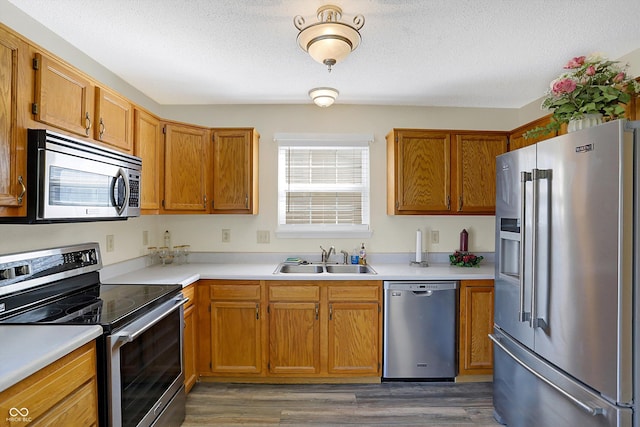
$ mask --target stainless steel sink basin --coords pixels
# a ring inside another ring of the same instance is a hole
[[[302,264],[298,265],[292,264],[280,264],[274,273],[291,273],[314,274],[318,274],[323,272],[324,270],[322,265],[312,264]]]
[[[377,274],[370,265],[356,265],[334,264],[287,264],[283,263],[278,265],[273,274],[319,274],[323,273],[336,274]]]
[[[338,274],[377,274],[370,266],[366,265],[348,265],[340,264],[338,265],[326,265],[325,268],[327,273]]]

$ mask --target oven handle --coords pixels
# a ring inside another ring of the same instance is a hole
[[[123,330],[114,334],[115,342],[128,343],[133,341],[164,318],[170,314],[174,311],[178,309],[184,304],[189,301],[189,298],[183,296],[183,298],[174,300],[176,304],[167,309],[159,315],[155,316],[154,319],[144,325],[140,328],[134,331]]]

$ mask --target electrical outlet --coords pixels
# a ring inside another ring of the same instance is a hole
[[[142,234],[142,242],[143,246],[148,246],[149,242],[149,235],[147,230],[144,230]]]
[[[439,231],[437,230],[432,230],[431,233],[431,242],[435,244],[439,243]]]
[[[114,242],[114,235],[107,235],[106,238],[106,252],[113,252],[115,243]]]
[[[270,243],[270,234],[268,230],[258,230],[257,233],[257,243]]]
[[[222,242],[225,243],[229,243],[231,239],[231,230],[229,229],[222,229]]]

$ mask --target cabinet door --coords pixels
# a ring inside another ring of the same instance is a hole
[[[183,350],[185,385],[185,389],[187,393],[191,390],[197,379],[196,364],[196,351],[197,345],[196,341],[195,318],[195,305],[192,305],[184,310],[184,335]]]
[[[491,214],[495,213],[495,178],[496,174],[495,163],[496,156],[507,151],[507,138],[506,134],[494,135],[483,135],[464,134],[455,136],[456,154],[457,212]]]
[[[242,213],[257,214],[257,171],[258,137],[256,132],[248,129],[213,130],[213,190],[212,213]]]
[[[488,336],[493,331],[493,311],[494,291],[493,280],[461,281],[460,301],[459,362],[459,375],[480,374],[491,374],[493,366],[493,347]]]
[[[35,101],[33,108],[35,120],[79,135],[84,136],[91,136],[91,128],[95,119],[92,114],[94,106],[94,87],[89,80],[76,71],[53,59],[36,52],[34,66],[36,70]]]
[[[135,147],[134,151],[135,155],[141,158],[143,162],[142,176],[141,181],[141,209],[146,210],[152,210],[157,213],[160,207],[160,181],[162,162],[162,126],[158,118],[141,110],[136,109],[134,116],[134,139]]]
[[[380,347],[379,334],[380,327],[379,318],[379,304],[375,302],[337,302],[329,304],[328,345],[328,373],[335,374],[356,375],[360,374],[377,375],[380,367],[379,360]]]
[[[125,98],[110,90],[96,86],[96,105],[95,114],[97,122],[95,128],[95,139],[129,153],[133,151],[133,140],[132,136],[133,120],[133,111],[131,103]]]
[[[442,132],[414,131],[397,131],[387,136],[388,170],[388,198],[388,214],[406,214],[447,213],[450,208],[450,134]]]
[[[198,211],[205,212],[207,208],[207,177],[209,153],[207,136],[209,132],[203,128],[173,124],[166,124],[165,129],[164,201],[163,205],[164,211]]]
[[[234,374],[259,374],[262,370],[261,356],[262,352],[262,340],[260,314],[260,303],[252,301],[211,301],[211,350],[212,360],[211,365],[213,373]]]
[[[22,216],[26,215],[24,202],[26,179],[26,132],[17,132],[17,110],[19,83],[19,66],[20,56],[27,48],[26,44],[11,34],[0,29],[0,167],[0,216]]]
[[[269,373],[274,374],[317,374],[320,370],[320,337],[319,302],[275,302],[269,304]]]

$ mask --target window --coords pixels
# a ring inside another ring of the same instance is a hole
[[[369,199],[369,144],[373,139],[373,135],[333,134],[276,134],[275,140],[278,144],[278,227],[276,234],[280,237],[369,237],[371,233],[369,223],[370,214]]]

